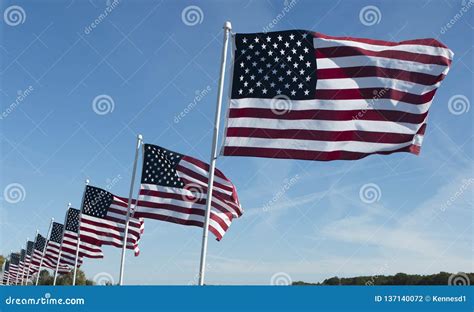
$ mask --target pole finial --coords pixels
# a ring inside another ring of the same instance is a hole
[[[86,185],[89,185],[90,181],[89,179],[86,179],[85,182]]]
[[[223,28],[230,31],[231,29],[232,31],[232,25],[230,21],[227,21],[224,23],[224,27]]]
[[[73,205],[72,204],[70,201],[68,204],[68,208],[69,208]]]
[[[138,134],[137,136],[138,140],[142,141],[143,139],[143,135],[142,134]]]

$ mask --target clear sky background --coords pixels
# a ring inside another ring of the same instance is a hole
[[[387,156],[372,156],[356,161],[315,162],[235,157],[219,158],[217,165],[236,184],[245,214],[235,221],[221,242],[209,240],[207,284],[270,284],[273,279],[320,281],[328,277],[404,273],[432,274],[441,271],[473,271],[473,108],[469,109],[472,99],[473,71],[473,7],[468,8],[462,17],[450,23],[468,1],[282,1],[247,0],[237,1],[121,1],[91,32],[85,29],[97,19],[111,1],[99,0],[2,1],[0,12],[13,5],[21,6],[25,12],[23,23],[1,20],[0,54],[1,70],[0,96],[1,110],[7,116],[1,120],[0,227],[0,254],[7,254],[11,249],[18,250],[38,229],[45,235],[51,216],[62,222],[68,201],[79,208],[85,178],[90,179],[92,185],[111,188],[112,192],[124,196],[128,194],[136,134],[143,133],[146,143],[153,143],[208,161],[210,153],[224,21],[231,20],[234,32],[260,32],[272,22],[273,30],[306,29],[338,36],[343,35],[397,41],[434,36],[452,49],[455,55],[451,70],[439,89],[431,108],[427,132],[420,157],[403,153]],[[197,282],[202,229],[146,219],[139,258],[127,253],[125,284],[185,284]],[[89,277],[118,279],[120,249],[104,246],[105,260],[85,260],[83,268]],[[113,109],[98,115],[93,108],[93,100],[104,93],[113,99]],[[368,5],[376,6],[376,23],[360,19],[360,12]],[[183,19],[182,12],[191,5],[199,7],[197,21]],[[13,182],[21,185],[19,198],[7,197]],[[376,191],[376,201],[360,195],[367,187]],[[11,109],[7,108],[30,87],[29,95]],[[176,119],[193,101],[197,102],[180,120]],[[196,95],[207,88],[211,90],[198,99]],[[451,26],[446,32],[441,30],[448,22]]]

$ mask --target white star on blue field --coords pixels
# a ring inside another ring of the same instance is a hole
[[[209,162],[223,39],[222,25],[231,20],[234,33],[258,33],[271,31],[308,30],[335,36],[348,36],[395,41],[423,38],[437,38],[455,53],[450,72],[439,88],[430,110],[426,134],[419,157],[404,152],[386,156],[375,155],[356,161],[319,162],[239,157],[219,157],[216,165],[236,185],[244,214],[234,221],[222,241],[209,240],[206,284],[269,284],[276,273],[283,272],[293,281],[317,282],[335,276],[385,275],[400,272],[421,274],[473,271],[473,108],[469,109],[473,101],[473,6],[462,0],[372,1],[249,0],[141,1],[110,0],[18,1],[4,0],[1,5],[0,66],[0,128],[1,148],[0,255],[25,248],[26,239],[34,240],[36,228],[45,237],[51,217],[62,224],[69,201],[79,209],[85,178],[93,185],[124,197],[128,196],[137,133],[143,134],[145,142]],[[141,252],[137,258],[127,250],[124,284],[196,284],[199,269],[202,229],[145,219],[145,230],[139,244]],[[105,259],[84,259],[83,270],[90,279],[102,271],[111,274],[118,283],[121,249],[104,245]],[[305,97],[304,88],[299,89],[284,77],[284,69],[279,69],[272,79],[275,87],[264,92],[276,92],[288,83],[297,96]],[[229,93],[231,61],[229,53],[221,129],[224,125]],[[14,5],[23,9],[17,21],[4,12]],[[137,193],[141,171],[139,167],[135,188]],[[298,62],[300,69],[305,69],[305,59]],[[242,86],[242,93],[251,92]]]

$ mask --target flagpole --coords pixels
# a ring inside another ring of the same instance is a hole
[[[70,207],[71,207],[71,203],[68,203],[68,207],[66,211],[65,222],[64,222],[62,234],[61,239],[61,244],[60,242],[58,257],[54,275],[53,286],[57,285],[56,284],[58,273],[59,266],[61,258],[62,251],[62,247],[64,235],[65,227],[67,219],[67,215]]]
[[[206,207],[205,220],[203,230],[202,246],[200,264],[199,285],[204,285],[205,270],[208,238],[208,229],[211,209],[213,188],[215,165],[217,157],[217,147],[219,130],[222,99],[224,86],[227,51],[230,31],[232,30],[231,22],[226,21],[224,25],[224,36],[220,73],[216,111],[212,146],[210,162],[208,185]]]
[[[18,277],[20,269],[20,258],[19,260],[17,272],[15,279],[15,285],[18,285]],[[19,255],[21,258],[21,251],[20,249],[20,255]]]
[[[53,222],[54,222],[54,218],[51,218],[50,225],[47,234],[45,238],[45,243],[42,256],[41,258],[36,281],[36,286],[38,285],[39,281],[39,280],[41,269],[43,262],[44,257],[46,252],[47,246],[48,238],[50,235],[51,230]]]
[[[11,271],[10,267],[9,268],[8,272],[9,272],[7,279],[7,285],[10,285],[9,280],[10,282]],[[13,251],[11,249],[10,256],[10,261],[9,259],[10,263],[9,266],[12,266],[11,265],[11,255]]]
[[[25,260],[24,258],[22,269],[21,285],[23,286],[24,285],[25,269]],[[28,247],[28,242],[29,238],[27,236],[26,242],[25,257],[26,259],[26,254]]]
[[[80,244],[80,228],[82,213],[83,206],[86,189],[89,183],[89,179],[85,179],[85,186],[82,199],[81,201],[81,205],[79,213],[78,227],[78,231],[76,249],[75,261],[73,277],[72,285],[74,286],[76,284],[77,268],[79,254]]]
[[[121,256],[120,272],[119,279],[119,286],[123,285],[123,280],[125,261],[127,239],[129,228],[129,223],[131,212],[131,206],[134,187],[135,182],[136,170],[141,143],[142,145],[143,137],[140,133],[137,137],[137,142],[134,161],[131,180],[129,195],[128,202],[126,220],[124,232],[124,237]]]
[[[30,272],[31,264],[34,252],[37,239],[38,233],[39,235],[39,231],[37,228],[36,233],[33,247],[32,254],[30,256],[30,260],[28,265],[28,269],[25,283],[26,285],[27,287],[28,285],[28,281]]]

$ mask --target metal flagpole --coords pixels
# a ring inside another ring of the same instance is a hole
[[[17,272],[15,279],[15,285],[18,285],[18,276],[20,272],[19,273],[20,269],[20,262],[19,260]],[[20,252],[20,256],[21,258],[21,254]]]
[[[50,225],[47,234],[45,238],[45,243],[42,256],[40,262],[39,269],[38,267],[38,272],[36,280],[36,286],[38,285],[39,281],[40,274],[42,265],[43,264],[43,260],[45,255],[47,246],[48,238],[50,236],[51,228],[52,230],[52,225],[54,221],[54,218],[51,218]]]
[[[8,271],[9,273],[7,278],[7,282],[6,285],[10,285],[9,281],[10,282],[11,271],[9,266],[9,271]],[[11,267],[11,253],[13,252],[11,249],[10,256],[10,264],[9,264]]]
[[[211,208],[213,188],[215,164],[217,157],[217,148],[219,129],[222,100],[224,85],[227,51],[230,31],[232,30],[231,22],[227,21],[224,25],[224,39],[221,60],[220,76],[219,81],[217,103],[212,146],[210,162],[206,207],[205,220],[203,230],[202,246],[200,264],[199,285],[204,285],[205,270],[208,238],[208,230]]]
[[[25,266],[26,253],[28,248],[28,244],[29,238],[27,237],[26,241],[25,258],[23,261],[22,272],[21,285],[24,285],[25,269],[26,264]]]
[[[124,237],[122,249],[121,260],[119,280],[119,285],[123,285],[123,280],[125,260],[127,240],[128,233],[129,227],[129,222],[131,213],[131,209],[132,199],[135,181],[136,171],[140,147],[143,141],[143,137],[140,133],[137,137],[137,142],[134,161],[131,180],[129,195],[128,202],[126,220],[124,232]]]
[[[68,207],[66,211],[65,221],[64,222],[63,229],[60,246],[59,249],[58,257],[54,275],[53,286],[57,285],[56,284],[58,273],[59,266],[62,252],[62,245],[64,236],[65,226],[67,221],[67,217],[70,206],[71,208],[71,203],[68,203]]]
[[[28,285],[29,276],[30,272],[31,264],[33,257],[35,247],[38,234],[39,234],[39,230],[37,228],[36,232],[33,248],[32,254],[30,256],[30,261],[28,265],[28,269],[26,279],[25,284]]]
[[[80,240],[80,228],[82,212],[84,201],[84,200],[86,189],[89,183],[89,181],[87,178],[85,181],[85,186],[82,199],[81,201],[81,205],[79,213],[78,228],[78,232],[76,248],[75,262],[74,269],[73,279],[72,283],[73,287],[76,283],[77,269],[77,267],[79,254]]]

